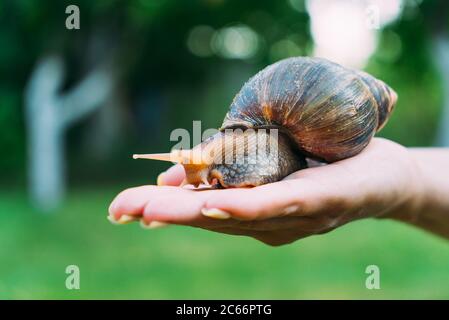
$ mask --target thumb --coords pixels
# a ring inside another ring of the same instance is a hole
[[[169,168],[167,171],[163,172],[158,176],[157,181],[157,185],[162,186],[178,186],[181,184],[185,177],[185,171],[182,165],[178,164]]]

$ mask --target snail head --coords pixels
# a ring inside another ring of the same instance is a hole
[[[219,185],[223,187],[236,187],[255,186],[281,179],[293,167],[298,169],[305,166],[299,154],[295,153],[288,138],[282,135],[274,134],[263,129],[257,130],[227,129],[216,134],[190,150],[174,150],[169,153],[134,155],[135,159],[147,159],[167,161],[182,164],[185,170],[186,176],[185,183],[196,186],[200,184],[211,185]]]

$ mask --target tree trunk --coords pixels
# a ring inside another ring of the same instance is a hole
[[[113,88],[113,76],[109,67],[101,66],[90,73],[77,85],[66,94],[60,96],[59,92],[64,76],[63,64],[60,58],[55,56],[45,58],[39,62],[31,77],[26,90],[25,101],[25,109],[28,140],[28,152],[29,188],[32,203],[40,210],[46,212],[55,210],[61,203],[64,197],[66,186],[64,165],[64,136],[66,129],[76,121],[86,116],[103,104],[110,95]]]
[[[63,76],[63,68],[61,60],[56,57],[50,57],[40,62],[37,66],[31,78],[27,89],[25,102],[26,112],[26,120],[28,140],[28,163],[29,185],[30,194],[32,202],[36,207],[44,211],[50,211],[55,209],[59,204],[65,192],[64,174],[63,165],[64,161],[63,156],[63,146],[56,105],[57,103],[57,92],[61,84]]]

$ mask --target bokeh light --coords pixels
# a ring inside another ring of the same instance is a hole
[[[211,41],[213,37],[215,31],[212,27],[205,25],[200,25],[191,29],[188,36],[187,41],[187,46],[190,51],[195,55],[201,57],[208,57],[214,54],[211,48]]]
[[[223,28],[217,31],[212,40],[212,48],[216,54],[222,57],[230,59],[248,59],[254,57],[258,51],[260,42],[258,34],[254,30],[247,26],[242,24]]]
[[[349,67],[362,68],[375,50],[378,42],[378,29],[393,21],[400,15],[402,8],[402,0],[396,0],[387,1],[381,0],[360,1],[348,0],[333,1],[325,0],[308,0],[306,4],[311,20],[311,32],[315,43],[314,52],[314,56],[324,57]]]

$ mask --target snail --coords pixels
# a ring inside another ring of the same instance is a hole
[[[363,150],[377,131],[385,125],[397,100],[397,95],[388,85],[365,72],[349,69],[322,58],[294,57],[274,63],[259,72],[245,83],[234,99],[218,133],[196,146],[191,150],[175,150],[170,153],[134,155],[134,158],[141,158],[171,161],[183,164],[186,172],[185,184],[200,185],[217,185],[224,188],[235,187],[251,187],[277,181],[296,171],[307,167],[306,157],[327,163],[331,163],[354,156]]]

